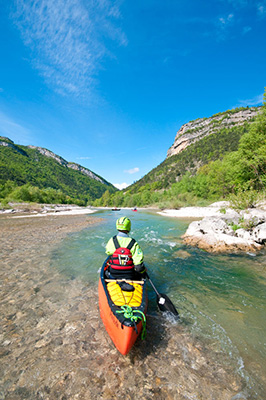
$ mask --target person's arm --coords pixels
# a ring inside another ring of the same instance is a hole
[[[115,246],[114,243],[113,238],[110,238],[106,246],[106,251],[105,251],[107,255],[111,255],[113,254],[115,250]]]
[[[134,265],[135,270],[140,273],[144,273],[146,269],[145,270],[144,259],[144,255],[140,247],[137,242],[136,242],[131,251],[132,253]]]

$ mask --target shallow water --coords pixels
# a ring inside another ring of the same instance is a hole
[[[179,237],[185,232],[188,222],[175,220],[143,212],[133,213],[128,210],[127,215],[132,218],[132,236],[137,239],[145,254],[145,261],[151,277],[159,291],[168,295],[173,301],[181,316],[180,325],[196,340],[202,341],[207,348],[213,351],[225,367],[233,367],[234,372],[245,381],[243,396],[251,396],[251,398],[261,398],[266,389],[265,382],[266,371],[265,364],[265,334],[266,330],[265,315],[266,308],[265,273],[266,258],[264,253],[256,256],[252,254],[242,255],[211,255],[197,249],[185,247]],[[78,276],[82,279],[97,282],[98,277],[97,269],[101,266],[99,260],[104,260],[104,246],[109,237],[114,234],[115,219],[126,212],[121,210],[119,213],[104,212],[100,214],[104,219],[103,224],[79,233],[65,241],[62,246],[54,252],[53,266],[73,278]],[[155,296],[151,289],[149,293],[150,304],[149,312],[153,315],[156,311]],[[171,321],[166,328],[170,330]]]
[[[37,226],[17,241],[20,245],[11,246],[5,240],[1,260],[1,325],[3,329],[0,334],[1,350],[1,374],[0,399],[10,400],[25,399],[85,399],[192,399],[235,400],[254,399],[263,400],[266,391],[265,374],[265,255],[223,256],[208,254],[200,250],[183,246],[180,236],[184,233],[189,222],[167,218],[145,212],[122,211],[114,213],[105,211],[93,215],[100,222],[70,235],[54,245],[37,231]],[[99,316],[97,292],[98,272],[105,258],[104,248],[109,237],[115,234],[115,220],[126,213],[132,220],[132,233],[143,249],[150,276],[159,291],[168,295],[177,307],[181,317],[179,322],[158,312],[153,290],[149,287],[149,304],[146,340],[137,342],[127,357],[118,353],[105,330]]]

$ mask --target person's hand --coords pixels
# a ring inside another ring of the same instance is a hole
[[[146,272],[146,268],[144,264],[145,263],[140,263],[142,264],[135,265],[135,270],[140,273],[142,274]]]

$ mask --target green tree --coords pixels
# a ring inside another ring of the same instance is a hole
[[[109,190],[106,190],[102,197],[102,204],[105,208],[106,207],[111,205],[111,198]]]
[[[261,111],[256,120],[252,125],[250,130],[248,133],[244,134],[240,141],[238,153],[239,157],[239,162],[241,166],[242,170],[242,181],[250,181],[250,183],[256,190],[261,190],[266,188],[266,91],[264,94],[264,104]]]

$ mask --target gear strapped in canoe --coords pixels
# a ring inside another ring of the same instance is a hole
[[[127,282],[123,281],[118,283],[114,280],[111,280],[113,281],[107,283],[107,288],[111,299],[113,303],[117,306],[122,306],[127,305],[131,307],[138,307],[141,305],[143,293],[143,285],[132,281]],[[126,283],[134,289],[129,291],[127,290],[122,290],[123,288],[123,284]]]
[[[116,313],[120,313],[124,315],[125,318],[130,319],[133,323],[134,321],[135,329],[137,330],[136,322],[140,319],[142,320],[142,329],[141,338],[143,341],[146,337],[146,318],[145,314],[141,311],[136,309],[132,309],[130,306],[126,305],[125,306],[121,306],[121,310],[117,310]],[[135,315],[133,314],[138,314],[137,313],[141,315]]]

